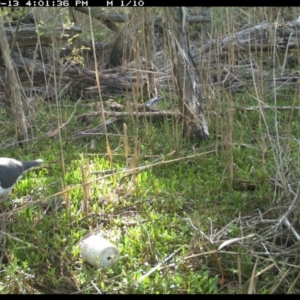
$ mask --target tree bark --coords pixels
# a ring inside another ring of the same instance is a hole
[[[93,18],[94,18],[100,21],[108,28],[113,31],[118,33],[120,32],[120,28],[116,25],[110,19],[104,11],[104,9],[102,8],[91,9],[87,7],[75,7],[75,11],[76,10],[82,13],[89,15],[89,12],[91,12],[92,19]]]
[[[134,48],[135,44],[138,34],[137,35],[138,29],[139,24],[136,24],[136,15],[133,13],[127,22],[123,26],[116,39],[110,55],[109,63],[110,67],[115,67],[120,66],[124,63],[128,63],[128,62],[132,61],[135,56],[136,52]]]
[[[187,31],[187,15],[185,7],[164,7],[163,12],[164,32],[174,77],[174,82],[176,91],[179,98],[181,111],[183,115],[183,137],[188,138],[195,138],[200,140],[209,136],[209,133],[204,114],[203,99],[200,87],[199,76],[189,48],[189,43]]]
[[[147,87],[148,95],[150,98],[153,97],[158,94],[154,84],[154,71],[153,67],[154,45],[154,19],[151,13],[151,8],[142,8],[141,13],[142,13],[143,23],[143,37],[144,47],[146,62],[146,68],[148,72],[146,73],[147,79],[146,85]]]
[[[25,117],[20,91],[20,87],[17,79],[10,54],[10,50],[7,38],[5,31],[3,17],[0,16],[0,48],[2,53],[2,57],[6,68],[6,83],[5,87],[6,99],[5,101],[7,106],[10,108],[11,112],[16,124],[17,136],[17,140],[23,143],[28,141],[28,136]]]

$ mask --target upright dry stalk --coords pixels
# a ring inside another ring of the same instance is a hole
[[[82,158],[82,162],[80,165],[81,174],[82,178],[82,184],[83,196],[84,214],[87,218],[88,214],[88,204],[90,197],[88,180],[87,180],[89,172],[89,165],[87,164],[85,165]]]
[[[234,110],[232,104],[232,100],[229,101],[228,118],[228,125],[226,135],[225,147],[226,151],[227,170],[228,178],[228,187],[232,188],[234,176],[234,172],[233,151],[233,120]]]

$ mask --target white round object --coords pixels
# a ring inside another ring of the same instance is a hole
[[[102,237],[98,235],[91,235],[85,239],[81,243],[81,254],[84,260],[85,260],[92,265],[98,267],[106,268],[110,266],[118,261],[120,256],[119,250],[112,244]]]

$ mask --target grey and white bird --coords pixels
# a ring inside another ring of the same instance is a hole
[[[10,158],[0,157],[0,202],[7,197],[10,192],[13,188],[16,182],[21,178],[23,173],[31,168],[40,164],[44,161],[40,159],[25,162],[19,161],[15,159]]]

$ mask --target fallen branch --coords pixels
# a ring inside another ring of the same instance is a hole
[[[141,277],[139,279],[137,283],[138,286],[145,278],[149,276],[162,266],[164,264],[168,262],[177,254],[182,250],[183,246],[182,246],[166,258],[161,262],[154,267],[148,272]]]
[[[180,115],[182,114],[178,111],[164,110],[160,110],[162,111],[146,112],[135,112],[137,111],[124,112],[104,111],[104,115],[110,117],[114,117],[119,118],[131,116],[142,117],[155,117],[168,116],[175,117]],[[100,116],[102,112],[101,111],[97,111],[97,112],[88,113],[80,115],[76,118],[79,120],[84,120],[82,119],[93,117]]]
[[[288,106],[271,106],[266,105],[262,106],[255,106],[235,108],[238,110],[243,111],[259,111],[261,109],[271,109],[279,111],[290,110],[300,110],[300,107]]]

